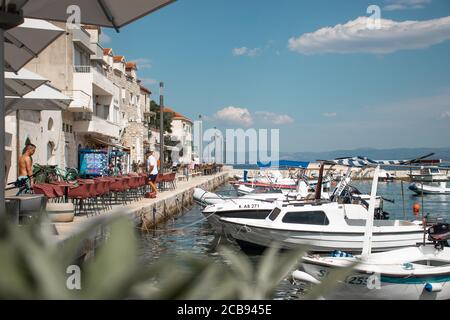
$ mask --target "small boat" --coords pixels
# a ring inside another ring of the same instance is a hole
[[[419,174],[410,173],[409,175],[412,182],[419,183],[431,183],[448,182],[450,179],[448,175],[449,174],[444,173],[439,167],[421,167],[420,172]]]
[[[427,184],[421,183],[413,183],[409,186],[409,190],[410,190],[420,195],[423,194],[435,194],[446,195],[446,194],[450,195],[450,188],[448,187],[447,186],[447,182],[440,182],[436,183],[428,183]]]
[[[295,271],[292,275],[294,280],[306,283],[318,284],[332,269],[347,267],[353,263],[357,263],[352,274],[338,284],[336,288],[325,293],[323,298],[328,299],[347,300],[379,300],[383,299],[394,300],[450,300],[450,247],[436,248],[432,245],[422,245],[420,246],[412,247],[371,254],[367,260],[359,256],[352,257],[339,251],[335,252],[329,257],[312,256],[303,258],[301,270]]]
[[[318,284],[331,270],[353,266],[352,274],[343,281],[339,281],[337,287],[324,293],[323,298],[328,299],[344,299],[359,300],[363,299],[416,300],[433,300],[450,299],[450,249],[448,243],[450,236],[450,225],[441,223],[428,229],[428,244],[425,240],[425,231],[423,235],[423,240],[419,245],[406,248],[391,250],[379,253],[373,253],[376,238],[374,221],[370,214],[367,220],[362,254],[357,257],[339,250],[335,251],[329,257],[311,256],[303,257],[301,268],[292,274],[294,280],[311,284]],[[379,167],[377,167],[374,177],[369,209],[369,213],[373,213],[378,178],[377,176]]]
[[[273,209],[266,219],[251,219],[239,217],[220,217],[220,222],[224,231],[236,240],[239,245],[244,248],[261,248],[268,247],[277,242],[283,249],[292,249],[301,246],[307,246],[311,252],[330,252],[336,250],[342,250],[350,252],[361,252],[363,247],[365,226],[368,215],[367,209],[362,204],[341,204],[334,202],[315,202],[293,204],[284,204]],[[399,220],[376,220],[373,241],[373,247],[375,251],[383,251],[411,246],[415,245],[422,240],[423,230],[419,223]]]
[[[419,174],[409,174],[412,182],[408,189],[420,195],[425,194],[450,194],[450,188],[446,185],[450,180],[449,176],[445,172],[441,171],[439,167],[422,167]]]

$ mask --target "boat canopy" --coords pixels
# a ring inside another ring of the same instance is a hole
[[[266,163],[258,162],[257,164],[259,168],[308,168],[310,162],[297,161],[285,160],[280,160],[277,162],[272,162]]]

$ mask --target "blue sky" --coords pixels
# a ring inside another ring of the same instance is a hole
[[[201,113],[207,120],[207,126],[222,128],[280,128],[280,151],[321,151],[364,147],[385,148],[408,147],[448,147],[450,134],[450,10],[449,0],[360,0],[348,1],[318,0],[179,0],[173,4],[126,27],[118,35],[110,30],[105,30],[104,47],[112,47],[116,54],[124,55],[128,61],[138,60],[139,75],[157,95],[157,81],[165,81],[165,104],[195,120]],[[369,5],[378,5],[381,9],[381,30],[358,30],[370,15],[366,11]]]

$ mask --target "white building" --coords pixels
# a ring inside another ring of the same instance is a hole
[[[171,139],[179,142],[178,147],[183,149],[182,153],[179,157],[178,161],[184,164],[188,164],[193,161],[192,157],[193,143],[193,123],[190,119],[175,111],[170,108],[165,108],[165,112],[171,112],[173,115],[172,124],[172,130]]]

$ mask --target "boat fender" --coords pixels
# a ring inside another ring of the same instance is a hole
[[[339,250],[336,250],[331,253],[331,257],[353,257],[353,255],[349,253],[343,252]]]
[[[420,204],[416,203],[413,206],[413,212],[416,217],[419,216],[421,209],[421,208]]]
[[[298,270],[297,270],[292,273],[292,278],[297,281],[305,282],[315,284],[320,284],[320,281],[315,278],[309,274],[305,272]]]
[[[426,291],[431,293],[432,292],[441,292],[443,287],[441,283],[426,283],[424,287]]]

